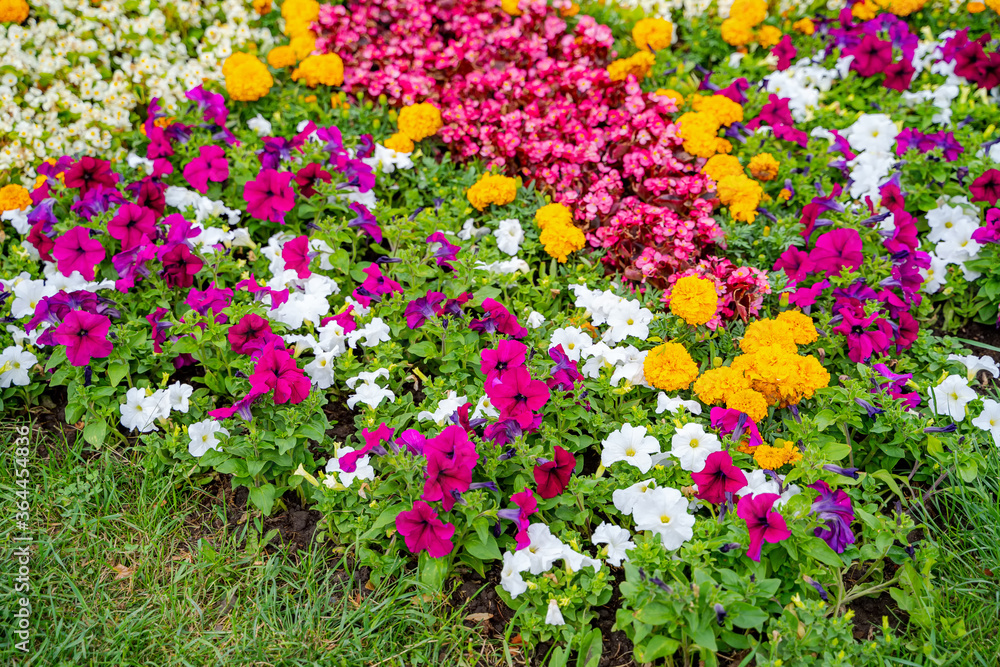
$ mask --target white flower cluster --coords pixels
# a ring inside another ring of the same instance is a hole
[[[966,197],[942,198],[938,202],[938,206],[928,211],[925,218],[931,229],[925,238],[935,245],[931,253],[931,266],[927,269],[920,269],[925,281],[922,290],[930,294],[936,293],[944,283],[947,277],[947,266],[952,263],[960,267],[967,281],[972,281],[980,277],[981,273],[967,269],[964,263],[977,257],[982,246],[971,237],[980,226],[979,209],[970,203]]]
[[[929,388],[930,406],[935,414],[949,417],[958,422],[964,421],[966,414],[966,406],[971,402],[981,398],[969,384],[982,371],[995,378],[1000,377],[1000,366],[989,356],[960,356],[952,354],[948,356],[949,361],[960,363],[966,370],[965,377],[955,374],[949,375],[936,386]],[[972,419],[971,423],[982,430],[990,432],[995,444],[1000,448],[1000,403],[991,398],[983,398],[983,411],[978,416]]]
[[[530,545],[513,553],[508,551],[504,555],[504,563],[500,580],[501,585],[514,599],[528,588],[528,583],[524,581],[522,574],[526,571],[533,575],[540,575],[549,571],[557,560],[562,560],[571,572],[575,572],[590,565],[596,571],[600,569],[601,562],[576,551],[553,535],[547,525],[535,522],[528,527],[527,532],[530,539]]]
[[[162,9],[149,0],[129,4],[123,0],[104,0],[100,4],[54,0],[32,0],[32,17],[23,25],[0,25],[0,143],[0,170],[21,173],[27,186],[33,183],[37,164],[51,157],[77,153],[124,158],[113,137],[133,127],[132,110],[156,96],[168,113],[179,108],[184,92],[207,81],[222,80],[221,65],[230,54],[253,43],[266,52],[274,40],[269,30],[252,26],[260,17],[241,0],[177,1]],[[204,31],[199,40],[192,40],[190,35]]]
[[[194,390],[192,386],[176,382],[167,387],[153,392],[143,388],[133,387],[126,392],[126,403],[120,405],[120,423],[128,430],[137,430],[142,433],[158,430],[155,420],[167,418],[172,410],[187,414],[189,407],[189,399]]]

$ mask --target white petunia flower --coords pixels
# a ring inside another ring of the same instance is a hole
[[[602,443],[601,464],[606,468],[619,461],[624,461],[637,468],[643,473],[648,472],[653,464],[651,455],[660,453],[660,446],[655,437],[647,435],[647,429],[643,426],[635,427],[625,422],[618,430],[611,433]]]
[[[1000,368],[997,364],[990,356],[986,355],[977,358],[975,355],[962,356],[951,354],[948,358],[949,361],[955,361],[964,365],[967,370],[967,377],[970,381],[976,378],[980,371],[986,371],[994,377],[1000,376]]]
[[[671,443],[672,445],[671,452],[680,462],[681,468],[692,472],[701,472],[709,455],[722,450],[722,444],[717,436],[706,431],[699,423],[688,423],[676,431],[672,437]]]
[[[649,334],[648,324],[652,321],[653,315],[651,311],[642,307],[638,300],[628,300],[621,303],[609,312],[607,320],[609,328],[604,337],[607,342],[618,343],[623,341],[630,336],[645,340]]]
[[[373,347],[381,342],[388,342],[390,339],[390,328],[384,323],[382,319],[376,317],[363,327],[351,332],[347,336],[347,343],[353,350],[360,339],[365,347]]]
[[[189,409],[189,399],[194,390],[193,386],[174,381],[167,389],[167,399],[170,409],[183,413],[187,413]]]
[[[526,320],[526,325],[531,328],[536,329],[542,326],[547,319],[539,312],[533,310],[528,316]]]
[[[696,415],[700,415],[702,411],[701,404],[696,401],[681,399],[677,397],[669,397],[662,391],[658,393],[657,402],[656,414],[661,414],[666,411],[675,414],[683,407],[689,412]]]
[[[30,382],[29,371],[38,361],[36,356],[17,345],[6,347],[0,355],[0,388],[8,388],[12,386],[27,386]]]
[[[593,339],[587,333],[580,329],[575,327],[567,327],[557,329],[553,332],[550,341],[550,347],[562,346],[564,352],[568,358],[574,361],[580,361],[581,355],[589,348],[594,345]]]
[[[210,450],[219,450],[219,444],[218,435],[223,435],[227,437],[231,434],[214,419],[207,419],[202,421],[194,423],[188,426],[188,435],[190,439],[188,447],[188,451],[191,456],[199,458]]]
[[[936,414],[950,417],[959,422],[963,421],[966,415],[965,406],[971,401],[977,398],[975,391],[969,387],[966,379],[956,375],[950,375],[937,386],[929,389],[932,406]]]
[[[511,256],[513,256],[517,254],[524,239],[524,233],[521,225],[519,221],[515,219],[505,219],[498,222],[498,228],[493,233],[497,240],[498,248],[503,252]]]
[[[566,624],[559,608],[558,601],[550,598],[547,610],[545,621],[546,624],[560,626]]]
[[[625,529],[603,521],[594,531],[591,538],[594,545],[607,544],[607,561],[611,566],[620,567],[622,562],[628,560],[627,552],[636,546],[630,539],[631,535],[629,531]]]
[[[618,489],[613,492],[613,503],[618,511],[625,515],[631,515],[636,505],[644,501],[648,493],[653,490],[651,486],[655,483],[655,479],[648,479],[636,483],[624,489]]]
[[[468,402],[467,396],[458,396],[456,391],[449,390],[446,398],[440,401],[437,408],[433,412],[427,411],[421,411],[417,416],[418,421],[433,421],[440,425],[449,419],[460,407]]]
[[[337,355],[332,351],[328,351],[316,350],[314,359],[309,363],[305,365],[303,369],[309,376],[314,385],[320,389],[327,389],[333,385],[334,381],[334,359]]]
[[[147,396],[145,388],[131,388],[126,393],[126,402],[120,406],[120,423],[128,430],[138,430],[143,433],[157,430],[154,421],[158,411],[155,396]]]
[[[505,552],[503,558],[503,566],[500,576],[500,586],[514,598],[526,591],[528,587],[522,576],[522,572],[527,571],[530,567],[530,560],[526,550],[520,550],[514,553]]]
[[[990,432],[996,445],[1000,448],[1000,403],[992,399],[983,399],[983,410],[980,415],[972,420],[973,425],[983,430]]]
[[[633,516],[638,530],[649,530],[659,535],[665,549],[672,551],[678,549],[685,542],[693,537],[694,516],[688,513],[688,503],[679,490],[668,487],[659,487],[648,492],[642,503],[634,507]]]
[[[529,557],[529,569],[532,574],[537,575],[546,572],[551,568],[555,561],[563,557],[563,544],[559,539],[552,535],[548,526],[541,523],[532,523],[528,528],[528,534],[530,541],[529,546],[522,550]]]
[[[324,483],[329,487],[333,483],[325,483],[329,480],[334,480],[346,487],[350,487],[354,479],[373,480],[375,476],[374,470],[370,463],[370,455],[366,455],[357,459],[355,472],[346,472],[341,470],[339,464],[339,458],[356,450],[352,447],[346,446],[338,449],[334,457],[330,458],[325,467],[325,470],[328,476]]]

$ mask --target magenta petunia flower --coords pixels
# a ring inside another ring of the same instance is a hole
[[[450,243],[445,235],[441,231],[437,231],[430,235],[426,239],[428,244],[436,244],[433,255],[438,266],[442,266],[449,270],[454,270],[451,262],[456,260],[457,254],[461,249],[460,246]]]
[[[166,331],[172,326],[172,323],[163,321],[164,316],[171,312],[162,307],[157,307],[153,314],[145,316],[152,329],[151,334],[155,354],[162,354],[162,346],[166,341]]]
[[[146,263],[153,260],[157,253],[157,248],[147,237],[143,236],[138,244],[127,250],[112,256],[112,264],[119,276],[115,283],[115,289],[126,294],[134,286],[137,279],[148,277],[151,271],[145,267]]]
[[[309,267],[312,256],[309,250],[309,240],[307,236],[303,235],[289,241],[284,244],[282,248],[281,255],[285,262],[284,270],[295,270],[299,279],[305,279],[310,277],[312,273]]]
[[[884,71],[892,62],[892,42],[881,40],[868,33],[855,48],[846,51],[846,55],[853,55],[854,59],[851,63],[851,69],[858,72],[861,76],[870,77]]]
[[[490,334],[497,333],[508,335],[514,338],[522,338],[527,334],[527,330],[519,324],[515,316],[510,313],[503,305],[493,299],[489,298],[483,301],[482,307],[486,312],[486,316],[482,318],[473,320],[470,324],[470,329]]]
[[[209,181],[222,182],[229,178],[229,164],[226,158],[224,149],[218,146],[209,145],[199,147],[199,157],[193,159],[185,165],[183,172],[185,178],[191,186],[203,194],[207,194]]]
[[[67,188],[80,188],[81,196],[86,194],[91,188],[101,185],[113,188],[118,180],[118,175],[112,172],[108,161],[86,156],[69,166],[64,175],[64,183]]]
[[[87,280],[94,280],[96,267],[104,260],[106,253],[102,245],[99,241],[90,238],[90,230],[80,226],[76,226],[63,234],[55,240],[52,256],[56,259],[59,271],[66,276],[70,276],[74,271],[78,271]]]
[[[415,501],[412,510],[398,513],[395,523],[397,530],[403,537],[408,548],[415,554],[425,550],[433,558],[441,558],[451,553],[454,547],[452,540],[455,532],[455,526],[451,524],[445,524],[439,519],[435,510],[424,501]]]
[[[252,217],[262,220],[284,224],[285,214],[293,209],[295,204],[294,192],[290,185],[292,174],[288,172],[279,172],[272,169],[263,169],[255,180],[246,182],[244,189],[244,196],[247,203],[247,211]]]
[[[856,363],[866,362],[874,354],[884,354],[889,346],[892,335],[892,328],[889,322],[876,313],[866,316],[862,307],[858,306],[854,309],[847,307],[833,309],[843,317],[842,322],[832,330],[847,337],[849,359]]]
[[[298,368],[294,359],[284,349],[267,348],[260,357],[249,380],[253,388],[259,391],[269,389],[274,391],[274,402],[278,404],[291,403],[295,404],[300,403],[308,396],[311,384],[309,379],[302,370]]]
[[[471,484],[472,468],[459,462],[452,460],[433,451],[424,449],[427,458],[426,479],[423,493],[421,498],[428,501],[442,501],[442,508],[446,511],[450,511],[461,494],[468,490]],[[459,426],[455,426],[460,430],[465,431]]]
[[[407,305],[404,313],[409,329],[415,329],[420,328],[427,320],[435,317],[441,313],[441,305],[445,300],[445,296],[442,292],[428,291],[425,297],[419,297],[410,301]]]
[[[499,342],[496,349],[485,349],[481,351],[481,371],[486,377],[486,383],[489,384],[501,374],[507,370],[524,366],[528,347],[521,342],[503,339]]]
[[[777,57],[777,67],[778,71],[782,71],[786,69],[791,65],[798,53],[797,49],[793,46],[790,34],[785,34],[776,46],[774,46],[771,53]]]
[[[54,332],[54,338],[57,343],[66,347],[67,358],[73,366],[87,366],[93,358],[105,358],[109,356],[115,347],[107,338],[111,323],[109,318],[103,315],[74,310],[68,313],[62,323]]]
[[[810,258],[814,264],[816,271],[822,272],[826,275],[839,275],[843,266],[855,271],[861,267],[864,258],[862,241],[857,230],[850,228],[842,228],[827,232],[818,237],[815,246],[810,254]]]
[[[315,187],[318,182],[327,183],[332,182],[332,176],[329,172],[325,171],[319,163],[310,163],[295,173],[294,179],[299,193],[302,197],[309,198],[317,194]]]
[[[996,206],[998,199],[1000,199],[1000,170],[996,169],[990,169],[972,182],[970,189],[974,201],[988,202],[990,206]]]
[[[357,213],[356,217],[349,221],[348,226],[352,228],[360,227],[365,233],[369,234],[376,243],[381,243],[383,239],[383,234],[376,218],[363,204],[356,202],[351,204],[350,208]]]
[[[581,381],[585,378],[578,370],[577,362],[571,359],[565,353],[561,344],[549,349],[549,356],[555,363],[551,371],[552,375],[546,383],[550,389],[558,389],[562,391],[573,391],[576,381]]]
[[[773,266],[773,270],[783,270],[790,281],[796,283],[808,277],[815,269],[815,264],[810,258],[810,254],[801,250],[794,246],[789,246],[779,257]]]
[[[740,498],[737,507],[737,515],[747,523],[750,540],[747,556],[753,560],[759,562],[763,542],[776,543],[792,536],[783,517],[772,509],[775,502],[781,497],[777,494],[763,493],[752,496],[747,494]]]
[[[268,320],[254,313],[250,313],[243,316],[240,321],[230,327],[227,333],[227,339],[231,346],[232,351],[242,355],[250,352],[248,345],[273,333]]]
[[[108,224],[108,232],[111,237],[121,241],[122,251],[128,251],[138,245],[145,236],[148,240],[156,238],[155,212],[148,208],[131,203],[126,203],[120,207],[118,211]]]
[[[727,492],[734,493],[747,485],[746,476],[740,468],[734,465],[730,453],[726,451],[717,451],[709,455],[701,472],[692,472],[692,478],[698,486],[696,497],[712,504],[720,504],[725,500]]]
[[[884,70],[885,78],[883,82],[883,86],[888,89],[899,91],[905,91],[909,89],[911,84],[912,78],[916,71],[910,62],[905,59],[897,63],[893,63],[887,66]]]
[[[713,407],[710,412],[710,423],[712,427],[718,429],[721,435],[732,434],[731,441],[740,443],[745,433],[751,446],[757,446],[763,443],[756,422],[743,412],[733,409],[718,407]]]
[[[576,465],[576,459],[572,454],[557,444],[554,449],[556,459],[549,461],[540,459],[532,471],[537,487],[538,495],[545,500],[554,498],[562,493],[568,484]]]
[[[506,370],[493,380],[486,383],[485,390],[494,405],[501,413],[500,419],[516,419],[524,428],[533,418],[533,412],[541,408],[550,399],[550,391],[544,382],[532,379],[527,369],[522,366]]]

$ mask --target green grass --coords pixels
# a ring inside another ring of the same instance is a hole
[[[16,651],[10,634],[17,596],[9,596],[0,610],[1,664],[76,665],[476,665],[513,664],[509,653],[498,649],[462,623],[463,610],[449,607],[446,600],[424,595],[412,578],[370,592],[321,545],[291,553],[286,547],[263,548],[251,527],[254,518],[230,530],[224,505],[187,487],[175,489],[170,479],[146,475],[137,452],[88,451],[79,437],[72,443],[32,429],[32,450],[46,438],[50,456],[31,455],[31,530],[35,539],[31,565],[32,641],[28,655]],[[0,428],[6,463],[0,470],[4,501],[2,536],[7,547],[16,533],[13,517],[15,423],[8,419]]]

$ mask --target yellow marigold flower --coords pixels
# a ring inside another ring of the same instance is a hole
[[[261,16],[267,15],[272,11],[272,7],[273,3],[272,0],[253,0],[252,5],[254,10]]]
[[[776,321],[785,323],[790,328],[794,341],[795,345],[803,345],[815,342],[819,336],[812,318],[798,310],[787,310],[782,312],[776,317]]]
[[[29,13],[29,5],[23,0],[0,0],[0,22],[20,24],[25,21]]]
[[[411,105],[404,108],[399,112],[397,123],[400,131],[412,140],[416,142],[436,134],[443,125],[441,114],[438,108],[427,102]]]
[[[626,79],[629,74],[633,75],[637,80],[641,80],[650,73],[655,62],[655,55],[646,51],[640,51],[628,58],[615,60],[607,68],[610,77],[612,81],[622,81]]]
[[[319,3],[315,0],[284,0],[281,9],[281,14],[285,21],[285,35],[294,38],[310,30],[311,24],[318,20],[319,12]]]
[[[272,49],[268,54],[267,58],[268,64],[276,69],[280,69],[295,65],[297,61],[295,50],[290,46],[279,46]]]
[[[967,9],[969,13],[976,14],[985,11],[986,5],[981,2],[969,2],[967,5]]]
[[[725,96],[721,95],[702,96],[694,95],[691,100],[692,108],[712,119],[719,127],[728,126],[735,122],[741,122],[744,117],[743,109],[741,105]]]
[[[512,16],[521,16],[523,12],[519,8],[519,4],[520,0],[502,0],[501,5],[503,11]]]
[[[754,39],[754,34],[752,26],[740,19],[728,18],[721,23],[721,35],[724,41],[732,46],[744,46],[751,43]]]
[[[730,409],[734,409],[744,413],[755,422],[759,422],[767,416],[768,412],[768,404],[765,398],[760,392],[747,388],[732,393],[726,397],[726,408]]]
[[[759,445],[753,449],[753,456],[756,463],[763,469],[774,471],[787,464],[793,464],[799,461],[802,457],[801,453],[794,444],[788,441],[776,440],[775,445],[783,445],[780,447],[775,447],[765,444]]]
[[[232,100],[239,101],[255,101],[267,95],[274,83],[266,65],[252,55],[244,53],[235,53],[226,60],[223,66],[227,92]]]
[[[676,282],[671,291],[669,308],[671,312],[691,325],[699,325],[707,323],[715,316],[718,306],[718,296],[715,284],[711,279],[694,276],[687,276],[681,278]]]
[[[879,11],[879,7],[871,0],[866,0],[863,2],[858,2],[852,6],[851,11],[853,17],[860,20],[865,21],[875,18]]]
[[[30,194],[26,188],[16,184],[11,184],[0,188],[0,212],[4,212],[12,210],[23,210],[32,205]]]
[[[294,52],[297,61],[305,59],[316,50],[316,34],[310,30],[296,36],[291,39],[289,45]]]
[[[737,17],[751,27],[755,27],[764,21],[767,17],[767,2],[764,0],[735,0],[732,5],[730,11],[730,17]]]
[[[561,263],[565,263],[570,253],[582,249],[586,242],[584,233],[572,224],[552,223],[545,226],[538,239],[543,245],[547,253]]]
[[[477,183],[470,188],[467,193],[468,200],[477,210],[482,211],[491,204],[504,205],[514,201],[517,191],[517,184],[514,178],[491,174],[484,174]],[[402,112],[399,119],[402,120]]]
[[[579,4],[575,2],[571,2],[569,5],[559,9],[559,13],[561,17],[568,18],[574,16],[578,14],[580,10]]]
[[[656,51],[669,47],[673,41],[674,26],[667,20],[660,18],[643,18],[636,23],[632,31],[633,38],[638,48],[647,51]]]
[[[699,400],[708,405],[723,403],[728,395],[750,388],[750,381],[746,379],[741,371],[729,366],[722,367],[708,370],[701,375],[694,384],[693,389]]]
[[[1000,0],[984,0],[985,5],[995,12],[1000,13]]]
[[[797,348],[793,327],[789,322],[770,319],[759,319],[748,326],[740,343],[740,348],[744,353],[751,354],[765,347],[775,346],[792,354],[797,354]]]
[[[656,388],[666,391],[686,390],[698,375],[698,367],[682,344],[671,342],[666,342],[649,351],[644,362],[644,371],[646,382]]]
[[[294,81],[304,78],[307,86],[314,89],[317,85],[340,86],[344,81],[344,68],[342,59],[336,54],[330,53],[326,54],[307,56],[291,74]]]
[[[921,10],[926,3],[926,0],[892,0],[889,6],[889,11],[898,16],[902,16],[904,17]]]
[[[792,197],[792,192],[786,188],[782,188],[778,195],[777,199],[782,202],[788,201]]]
[[[411,153],[415,148],[414,143],[408,136],[401,132],[397,132],[385,140],[383,144],[388,149],[393,150],[399,153]]]
[[[661,88],[661,89],[656,90],[654,94],[660,96],[665,96],[673,99],[679,109],[684,104],[685,100],[684,96],[674,89],[665,89]]]
[[[800,395],[797,400],[788,402],[797,404],[798,400],[812,398],[816,390],[829,386],[830,374],[815,357],[811,356],[801,356],[797,358],[798,373],[796,379],[798,391]]]
[[[550,224],[567,225],[572,226],[573,222],[573,218],[572,211],[565,205],[558,203],[551,203],[538,209],[535,214],[535,221],[538,227],[543,230],[547,228]]]
[[[815,26],[810,18],[803,18],[793,23],[792,27],[794,29],[802,34],[809,36],[813,35],[815,31]]]
[[[777,177],[779,168],[779,162],[769,153],[764,152],[757,155],[752,158],[748,166],[752,176],[756,179],[762,181],[769,181],[773,180]]]
[[[758,44],[764,48],[770,48],[778,44],[782,37],[782,31],[777,27],[766,25],[760,28],[756,36]]]
[[[679,130],[679,134],[684,141],[683,146],[684,150],[697,157],[709,158],[719,152],[729,152],[720,149],[722,140],[717,136],[720,125],[711,115],[698,112],[688,112],[681,115],[676,121]]]
[[[743,168],[736,157],[728,155],[715,155],[709,159],[701,169],[702,173],[706,174],[717,182],[729,175],[743,174]]]
[[[752,223],[755,219],[756,213],[763,191],[758,183],[742,174],[735,174],[724,178],[717,183],[717,192],[722,203],[730,207],[730,213],[734,219]]]

